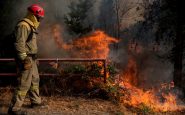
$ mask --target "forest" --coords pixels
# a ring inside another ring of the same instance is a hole
[[[95,114],[100,115],[104,114],[117,115],[141,114],[144,115],[157,114],[181,115],[185,114],[185,102],[184,98],[185,92],[185,44],[185,13],[184,2],[173,0],[1,0],[0,3],[1,10],[0,11],[0,64],[0,114],[6,113],[11,96],[16,86],[16,71],[15,62],[11,60],[11,47],[9,47],[9,41],[6,40],[14,30],[16,25],[27,13],[27,7],[33,4],[39,4],[45,9],[45,16],[38,29],[37,42],[38,40],[38,49],[39,71],[41,79],[40,84],[40,91],[41,95],[49,104],[47,110],[27,110],[32,114],[57,114],[82,114],[87,115]],[[25,107],[30,102],[25,101]],[[5,95],[8,98],[4,99]]]

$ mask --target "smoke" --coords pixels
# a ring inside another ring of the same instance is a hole
[[[173,65],[170,61],[163,57],[161,56],[166,55],[167,49],[164,47],[160,46],[156,47],[158,48],[156,52],[156,50],[153,45],[154,44],[148,44],[146,47],[145,43],[136,43],[138,44],[131,43],[126,41],[128,40],[122,40],[119,44],[119,49],[115,51],[116,50],[111,50],[109,56],[113,62],[117,65],[118,69],[123,75],[122,74],[123,79],[130,79],[131,84],[138,87],[146,89],[154,88],[158,88],[164,83],[169,83],[173,82]],[[127,78],[128,76],[123,74],[130,72],[132,74],[132,78]],[[129,60],[133,61],[134,64],[130,64]],[[170,46],[169,49],[167,50],[170,50]]]
[[[53,25],[57,24],[61,25],[61,38],[70,39],[70,34],[68,37],[68,33],[67,33],[64,28],[63,17],[68,11],[68,6],[70,2],[70,0],[57,0],[53,1],[49,0],[28,0],[30,1],[24,0],[20,0],[19,2],[15,2],[15,4],[13,4],[13,1],[11,1],[13,6],[15,10],[10,12],[13,12],[12,17],[9,17],[13,20],[14,20],[12,24],[9,24],[13,31],[13,29],[18,21],[19,21],[23,18],[24,18],[27,13],[27,7],[31,5],[32,4],[38,4],[42,6],[45,10],[45,17],[43,21],[43,23],[42,21],[38,30],[39,33],[38,38],[39,52],[41,57],[61,57],[62,55],[62,51],[58,50],[52,36],[52,33]],[[11,32],[7,32],[5,33],[9,33]],[[57,55],[58,54],[60,55]]]
[[[157,53],[156,55],[155,52],[145,50],[140,54],[134,57],[136,61],[137,65],[138,73],[138,84],[136,85],[146,88],[158,87],[163,83],[169,83],[173,81],[173,64],[168,61],[164,61],[164,59],[159,59],[161,58],[157,57]]]
[[[149,47],[144,44],[140,45],[142,50],[139,48],[134,49],[134,52],[130,51],[129,48],[130,40],[136,37],[141,25],[138,24],[138,17],[135,17],[123,22],[123,27],[121,33],[120,42],[117,49],[115,49],[115,44],[110,46],[111,50],[109,56],[110,59],[117,65],[119,70],[122,71],[126,68],[128,64],[128,60],[131,58],[135,60],[137,65],[137,69],[138,73],[135,79],[139,80],[136,85],[144,87],[151,87],[155,85],[159,85],[161,83],[168,82],[172,82],[172,76],[173,68],[172,64],[168,61],[164,61],[157,56],[159,54],[163,51],[164,47],[161,47],[162,51],[157,53],[151,50],[148,50]],[[70,35],[66,29],[64,22],[63,16],[69,12],[69,3],[76,0],[31,0],[27,1],[25,0],[21,0],[20,2],[15,4],[16,9],[15,14],[15,20],[19,20],[25,16],[27,11],[26,8],[32,4],[37,3],[43,6],[46,12],[45,17],[39,28],[38,42],[39,48],[39,57],[70,57],[66,50],[59,48],[56,42],[61,40],[64,43],[70,43],[74,40],[74,36]],[[94,24],[93,28],[100,28],[102,29],[111,36],[115,36],[115,23],[114,4],[112,0],[96,0],[96,1],[89,14],[89,20]],[[153,36],[152,30],[151,33],[146,34],[141,37],[146,37],[145,41],[146,40],[150,41]],[[56,30],[58,32],[57,36],[53,35]],[[135,10],[130,13],[135,14]],[[131,24],[128,23],[131,22]],[[128,14],[131,15],[133,14]]]
[[[43,21],[42,21],[38,30],[39,33],[38,36],[39,56],[42,57],[69,57],[68,55],[63,49],[59,48],[58,47],[56,42],[57,42],[53,34],[54,34],[53,30],[55,29],[61,34],[57,36],[57,40],[61,40],[66,43],[68,43],[72,42],[75,37],[68,33],[67,29],[66,31],[66,26],[64,23],[64,15],[66,15],[69,11],[68,5],[69,6],[71,2],[79,2],[75,0],[57,0],[53,1],[49,0],[28,0],[30,1],[21,0],[21,2],[17,3],[15,6],[17,9],[15,13],[15,16],[17,21],[20,20],[26,15],[27,11],[26,8],[32,4],[40,4],[45,10],[45,17]],[[94,1],[95,5],[90,9],[88,18],[87,20],[91,23],[93,18],[93,23],[96,23],[96,16],[98,11],[97,7],[99,3],[99,2]],[[55,28],[57,26],[60,28]]]

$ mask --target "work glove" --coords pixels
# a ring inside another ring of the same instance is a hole
[[[32,55],[32,59],[37,63],[35,64],[39,65],[39,61],[37,60],[38,56],[39,55],[36,54]]]
[[[28,56],[23,60],[22,64],[23,62],[23,68],[26,70],[28,70],[32,68],[32,64],[31,60]]]
[[[35,60],[39,57],[37,56],[39,55],[35,54],[33,56],[32,54],[32,59]]]

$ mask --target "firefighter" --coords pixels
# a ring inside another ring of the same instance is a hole
[[[41,98],[39,94],[39,75],[36,61],[37,49],[37,42],[36,37],[37,33],[36,31],[39,26],[41,20],[43,19],[44,15],[44,9],[40,6],[36,4],[34,4],[29,7],[28,8],[27,16],[17,23],[14,34],[16,39],[14,44],[15,48],[16,56],[15,58],[17,67],[18,83],[18,85],[12,98],[12,100],[8,110],[8,114],[15,115],[26,115],[27,113],[28,112],[22,110],[21,108],[23,104],[25,97],[28,92],[31,104],[31,107],[38,107],[44,104],[41,103]]]

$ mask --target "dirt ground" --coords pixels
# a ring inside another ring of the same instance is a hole
[[[57,96],[53,97],[42,97],[42,99],[46,104],[47,102],[47,106],[42,108],[36,109],[34,109],[30,108],[30,105],[29,98],[26,98],[23,108],[25,110],[30,114],[28,115],[134,115],[134,113],[127,111],[127,110],[124,106],[120,106],[112,103],[112,102],[99,99],[90,99],[79,97],[72,97],[60,96]],[[0,99],[0,115],[6,115],[6,114],[11,97],[12,94],[7,95],[7,92],[5,96],[5,94],[1,94]]]
[[[123,105],[112,103],[114,102],[98,99],[91,99],[83,97],[79,97],[61,96],[49,96],[51,97],[42,96],[42,100],[48,105],[43,108],[35,109],[30,108],[30,105],[29,98],[26,98],[24,103],[23,108],[25,110],[30,114],[28,115],[143,115],[148,114],[135,111],[133,111],[133,109],[128,108]],[[0,115],[6,115],[12,94],[12,91],[8,91],[4,92],[0,91]],[[167,112],[169,113],[148,113],[149,114],[148,115],[152,114],[157,115],[185,115],[185,113],[179,112],[171,112],[173,113]]]

